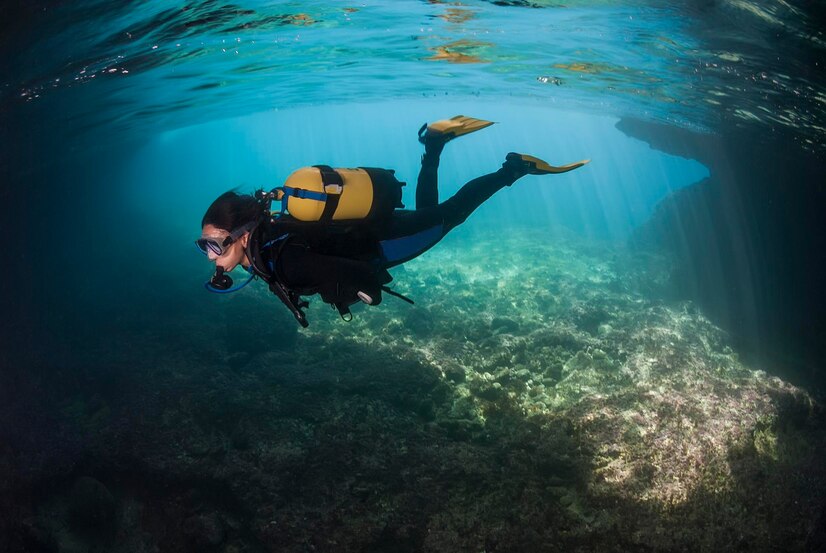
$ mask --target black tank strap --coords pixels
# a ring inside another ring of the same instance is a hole
[[[302,300],[298,294],[283,284],[279,274],[277,265],[273,267],[272,273],[268,273],[265,268],[266,266],[257,254],[260,253],[260,243],[261,237],[253,231],[247,244],[246,251],[253,271],[268,283],[269,288],[282,302],[290,311],[301,326],[305,328],[309,325],[303,309],[309,307],[309,303]],[[276,260],[291,237],[287,234],[283,239],[277,239],[276,250]]]
[[[333,168],[327,165],[315,165],[314,167],[320,170],[323,185],[326,193],[327,187],[331,185],[343,186],[343,180],[340,174],[336,172]],[[331,221],[340,201],[341,193],[337,194],[333,194],[327,193],[324,209],[320,218],[320,222],[327,222]]]
[[[412,305],[414,304],[414,301],[400,293],[397,292],[388,287],[383,285],[381,288],[383,291],[408,303]]]
[[[334,304],[333,303],[333,307],[337,309],[341,317],[344,321],[348,322],[352,321],[353,317],[352,313],[349,308],[347,304],[343,302],[338,302]]]

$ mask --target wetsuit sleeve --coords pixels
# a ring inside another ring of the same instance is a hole
[[[279,261],[279,268],[288,286],[297,290],[303,295],[319,293],[324,302],[333,304],[340,303],[348,305],[360,300],[356,292],[362,291],[374,299],[373,306],[381,302],[381,286],[390,281],[390,275],[383,269],[367,262],[340,257],[318,254],[299,246],[291,247],[287,246],[281,253]]]

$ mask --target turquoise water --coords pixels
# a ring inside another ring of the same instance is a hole
[[[821,142],[822,94],[818,55],[823,45],[817,12],[781,2],[725,2],[715,6],[637,2],[479,2],[452,4],[440,2],[372,2],[356,5],[307,2],[187,3],[178,6],[158,1],[120,4],[104,2],[20,8],[25,17],[6,34],[6,46],[22,52],[8,60],[13,76],[3,89],[5,98],[36,102],[81,87],[92,101],[62,105],[73,129],[92,126],[171,127],[304,104],[335,103],[404,97],[485,96],[520,103],[529,97],[591,112],[640,115],[648,119],[708,129],[722,120],[743,125],[754,122],[802,134],[798,140],[816,149]]]
[[[6,246],[0,300],[0,551],[547,551],[818,550],[822,543],[824,425],[821,403],[826,336],[824,279],[824,11],[820,5],[798,1],[636,2],[518,0],[317,2],[305,1],[11,2],[0,8],[0,225]],[[416,300],[413,307],[388,296],[379,307],[355,306],[352,324],[313,297],[304,331],[260,281],[229,297],[208,294],[202,286],[215,269],[192,247],[205,209],[223,191],[279,187],[293,170],[309,165],[388,167],[407,183],[402,201],[412,209],[422,147],[416,140],[420,125],[458,113],[496,121],[496,125],[447,144],[439,172],[441,200],[471,179],[498,169],[508,151],[526,152],[558,165],[590,158],[590,164],[564,175],[530,176],[495,195],[432,251],[392,271],[394,288]]]
[[[151,213],[158,197],[166,197],[169,211],[158,219],[170,222],[178,233],[188,230],[180,223],[200,216],[212,199],[228,188],[238,186],[250,192],[256,187],[272,188],[283,183],[294,169],[316,163],[320,158],[337,167],[362,166],[393,167],[408,184],[402,201],[412,209],[422,147],[415,138],[419,127],[435,107],[422,99],[404,101],[295,108],[179,129],[161,134],[133,156],[131,165],[124,168],[124,203],[133,205],[137,213]],[[650,217],[657,203],[675,190],[704,179],[709,172],[698,162],[656,152],[640,141],[627,138],[614,127],[618,119],[530,106],[510,107],[477,101],[440,101],[438,108],[445,114],[468,113],[500,123],[484,132],[449,145],[440,174],[442,198],[446,199],[472,178],[498,169],[508,151],[533,153],[559,165],[583,159],[595,159],[588,169],[553,179],[529,179],[474,214],[471,226],[562,225],[590,237],[621,241]],[[195,194],[205,197],[201,202],[193,199]]]

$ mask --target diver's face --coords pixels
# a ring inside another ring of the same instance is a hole
[[[223,268],[225,272],[231,272],[238,264],[249,265],[245,254],[245,250],[249,237],[249,231],[226,248],[223,254],[219,256],[210,250],[208,250],[207,255],[210,261]],[[230,235],[229,231],[208,224],[203,226],[201,238],[212,239],[217,240],[220,244]]]

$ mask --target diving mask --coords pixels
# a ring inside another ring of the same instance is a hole
[[[203,254],[207,255],[211,252],[220,257],[224,254],[231,245],[247,232],[257,225],[257,221],[253,221],[234,230],[224,239],[217,238],[203,237],[195,241],[196,246]]]

